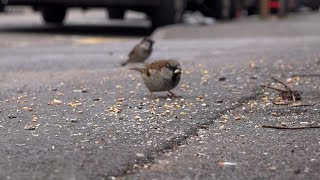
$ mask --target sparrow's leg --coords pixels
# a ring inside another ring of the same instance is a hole
[[[178,98],[182,96],[178,96],[174,94],[174,93],[169,90],[168,92],[171,93],[167,95],[171,98]]]

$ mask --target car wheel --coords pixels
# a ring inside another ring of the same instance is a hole
[[[232,19],[240,16],[242,12],[242,5],[239,0],[231,0],[229,15],[230,16],[228,17]]]
[[[5,12],[5,5],[4,5],[0,3],[0,12]]]
[[[231,11],[231,0],[215,0],[217,1],[213,1],[213,8],[212,6],[213,12],[213,17],[219,19],[229,19],[231,13],[230,9]]]
[[[67,8],[65,7],[42,7],[41,10],[42,16],[44,21],[47,23],[59,25],[62,24],[66,14]]]
[[[318,5],[313,5],[312,7],[311,5],[311,10],[314,11],[318,11],[320,6]]]
[[[182,17],[186,7],[186,3],[185,0],[161,0],[160,3],[161,4],[150,13],[153,28],[158,27],[173,24],[178,23],[182,21]]]
[[[289,11],[288,2],[288,0],[279,0],[280,4],[280,6],[278,10],[278,15],[279,17],[283,17],[287,15]]]
[[[298,12],[300,10],[301,4],[301,0],[294,0],[293,5],[292,12]]]
[[[249,15],[253,15],[261,13],[260,12],[260,6],[261,6],[260,4],[260,0],[255,0],[255,2],[254,0],[252,4],[250,4],[250,5],[247,9],[248,16]]]
[[[108,17],[111,19],[124,19],[125,13],[125,9],[121,8],[108,8],[107,11]]]
[[[234,11],[232,14],[231,9],[233,1],[234,0],[204,0],[203,4],[200,5],[200,11],[206,16],[214,17],[215,18],[220,20],[224,19],[228,19],[236,14]]]

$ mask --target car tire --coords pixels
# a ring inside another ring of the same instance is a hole
[[[42,16],[44,21],[47,23],[51,24],[60,25],[62,24],[66,14],[67,8],[65,7],[42,7],[41,10]]]
[[[124,19],[125,13],[125,9],[121,8],[108,8],[107,11],[108,17],[111,19]]]
[[[5,12],[5,5],[4,5],[0,3],[0,12]]]
[[[249,15],[255,15],[260,13],[260,0],[255,0],[247,9],[248,16]]]
[[[299,12],[301,5],[301,0],[295,0],[293,4],[292,12]]]
[[[320,6],[318,5],[313,5],[312,7],[311,5],[311,10],[314,11],[319,11]]]
[[[235,12],[231,12],[233,0],[205,0],[200,6],[200,11],[206,16],[213,17],[219,20],[229,19],[236,14]]]
[[[213,8],[212,6],[213,12],[213,17],[218,19],[221,20],[225,20],[230,18],[231,10],[231,0],[215,0],[217,1],[213,1]]]
[[[279,0],[280,2],[280,8],[278,10],[278,16],[280,17],[284,17],[289,13],[288,0]]]
[[[153,28],[178,23],[182,21],[183,14],[185,10],[186,6],[186,1],[184,0],[161,0],[160,3],[160,5],[154,9],[153,10],[153,11],[149,13],[151,17],[152,25]]]
[[[232,19],[236,18],[240,16],[242,12],[242,5],[239,0],[231,0],[229,15],[229,18]]]

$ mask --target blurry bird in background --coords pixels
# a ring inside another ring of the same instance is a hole
[[[148,37],[144,38],[143,38],[141,42],[134,47],[129,54],[127,60],[120,65],[124,66],[127,65],[129,63],[142,63],[151,55],[152,51],[152,47],[154,43],[154,41]]]

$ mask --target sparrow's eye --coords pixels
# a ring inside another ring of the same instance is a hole
[[[165,66],[170,67],[170,65],[168,64]]]

